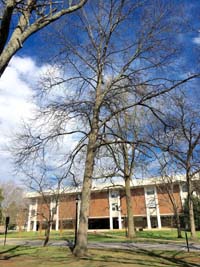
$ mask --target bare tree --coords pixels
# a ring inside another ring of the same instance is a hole
[[[17,140],[23,143],[23,150],[18,151],[18,156],[24,159],[23,161],[15,161],[17,172],[23,175],[24,179],[23,180],[24,186],[29,190],[30,196],[35,194],[38,199],[38,209],[35,215],[40,223],[40,230],[44,225],[45,229],[45,234],[44,247],[48,244],[50,236],[50,232],[57,213],[60,197],[61,195],[65,193],[66,187],[65,179],[67,174],[65,172],[62,168],[59,168],[59,160],[58,158],[54,158],[53,161],[49,155],[48,147],[42,148],[34,155],[29,150],[29,154],[27,154],[28,148],[26,151],[25,147],[30,146],[30,143],[27,143],[27,138],[24,136]],[[51,147],[51,151],[55,157],[56,157],[56,151],[58,148],[58,144],[53,151],[53,147]],[[35,141],[34,137],[29,135],[28,140]],[[32,149],[34,149],[34,146],[32,142]],[[16,153],[15,148],[13,153]],[[27,198],[28,200],[29,195],[28,193]],[[29,134],[31,130],[29,128]]]
[[[71,13],[77,10],[83,6],[88,0],[73,1],[69,1],[63,0],[59,1],[45,0],[40,1],[36,0],[7,0],[5,1],[0,1],[0,76],[2,75],[12,57],[17,51],[23,47],[23,43],[33,34],[37,32],[51,23],[57,20],[63,16]]]
[[[159,175],[159,183],[157,183],[158,192],[162,192],[164,196],[166,193],[166,198],[165,202],[168,204],[171,204],[173,213],[174,213],[175,224],[177,229],[177,236],[178,238],[182,238],[181,229],[180,212],[181,212],[183,207],[182,206],[181,199],[176,197],[177,188],[178,186],[178,191],[180,190],[179,188],[181,181],[177,180],[180,174],[175,169],[173,165],[173,157],[170,161],[169,155],[167,159],[164,153],[162,156],[161,154],[158,155],[159,169],[158,173]],[[171,169],[171,165],[173,166]]]
[[[4,217],[9,216],[10,218],[10,224],[15,225],[16,225],[16,222],[18,214],[21,210],[26,208],[26,204],[23,197],[24,197],[24,188],[23,188],[19,185],[18,185],[13,181],[7,181],[6,183],[4,182],[1,183],[1,186],[3,195],[3,199],[2,206]]]
[[[133,215],[134,211],[132,203],[131,185],[134,174],[136,170],[137,165],[139,165],[141,161],[141,155],[143,160],[148,153],[150,158],[150,151],[147,152],[148,144],[145,144],[145,125],[146,123],[144,118],[145,116],[145,112],[142,107],[136,107],[133,109],[127,110],[115,116],[112,121],[111,125],[107,126],[107,134],[103,144],[106,144],[108,151],[109,151],[114,162],[112,164],[116,166],[117,174],[123,178],[125,182],[125,190],[127,214],[128,237],[131,239],[135,236],[134,221]],[[127,103],[127,100],[123,102]],[[123,99],[120,100],[123,101]]]
[[[63,177],[59,177],[55,176],[50,178],[48,172],[46,173],[47,172],[43,170],[43,172],[37,173],[37,177],[35,174],[29,172],[28,174],[26,171],[26,184],[27,188],[36,194],[38,198],[38,209],[35,215],[38,219],[40,223],[40,228],[41,230],[44,224],[45,230],[45,239],[43,245],[44,247],[48,244],[50,237],[50,233],[57,211],[59,203],[60,195],[65,192],[64,191],[64,187],[63,189],[62,184]]]
[[[40,95],[41,99],[41,109],[38,116],[39,120],[43,119],[43,127],[37,127],[41,132],[35,131],[35,133],[26,132],[23,137],[26,141],[24,148],[16,150],[16,154],[22,162],[31,152],[34,156],[46,144],[61,137],[72,135],[79,141],[70,156],[65,162],[73,161],[77,154],[86,148],[85,165],[81,198],[80,219],[76,246],[73,252],[77,257],[87,254],[87,238],[89,207],[92,180],[96,154],[103,141],[111,120],[118,114],[133,107],[140,105],[153,111],[150,100],[166,93],[198,76],[198,73],[181,80],[169,80],[168,75],[168,67],[176,53],[176,49],[171,40],[172,36],[168,33],[174,28],[174,21],[169,19],[169,7],[161,1],[150,1],[146,3],[139,1],[118,0],[110,1],[92,1],[88,7],[91,12],[89,17],[87,10],[82,9],[73,23],[74,34],[70,39],[66,37],[69,30],[64,27],[58,32],[57,44],[60,49],[58,57],[61,61],[56,65],[63,68],[63,77],[49,75],[41,81]],[[121,98],[125,94],[128,100],[126,105],[122,105]],[[48,123],[48,129],[44,122]],[[72,131],[69,126],[73,125]]]
[[[175,96],[168,99],[170,104],[170,108],[166,109],[166,118],[167,124],[172,126],[169,128],[165,128],[165,132],[163,132],[163,127],[155,129],[154,136],[150,136],[156,141],[156,145],[164,151],[164,152],[169,154],[173,159],[172,167],[173,167],[181,173],[184,172],[186,180],[187,187],[190,224],[191,236],[194,239],[196,239],[195,223],[194,218],[192,196],[195,189],[195,184],[194,180],[196,179],[197,175],[200,171],[200,162],[199,158],[200,146],[200,138],[199,111],[198,104],[193,103],[193,106],[187,102],[187,98],[183,94],[179,93],[179,94]]]

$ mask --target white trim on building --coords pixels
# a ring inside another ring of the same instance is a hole
[[[158,200],[157,189],[155,185],[154,188],[155,196],[156,208],[156,212],[157,218],[158,228],[161,229],[162,228],[160,214],[159,205]]]
[[[35,204],[35,211],[34,209],[35,212],[33,226],[33,231],[37,231],[37,215],[38,203],[38,199],[34,200],[36,201]]]

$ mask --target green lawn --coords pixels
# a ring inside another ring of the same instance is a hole
[[[174,229],[170,229],[172,230],[162,230],[142,231],[137,233],[137,237],[139,238],[154,239],[161,239],[169,241],[180,241],[181,239],[179,238],[177,238],[177,231]],[[185,238],[185,233],[186,232],[182,231],[182,239],[186,239]],[[197,231],[197,234],[199,240],[200,238],[200,231]],[[188,239],[189,238],[191,237],[190,232],[187,232]]]
[[[148,241],[153,242],[161,241],[165,242],[172,241],[179,241],[184,242],[185,238],[185,234],[184,232],[182,233],[183,239],[177,238],[176,229],[171,229],[173,230],[156,230],[148,231],[146,230],[137,232],[136,237],[134,240],[135,242],[144,241],[144,239],[147,243]],[[106,232],[93,231],[89,232],[88,237],[89,241],[110,242],[124,242],[129,240],[126,237],[125,231],[121,230],[117,231],[104,231]],[[22,233],[14,232],[9,232],[7,236],[7,238],[17,238],[40,239],[44,239],[44,231],[40,232],[20,232]],[[50,239],[53,240],[74,239],[74,231],[63,231],[62,234],[59,232],[53,231],[52,230]],[[197,232],[198,236],[198,237],[200,241],[200,231]],[[0,234],[0,238],[4,238],[4,234]],[[188,238],[190,239],[190,233],[186,233],[188,234]]]
[[[162,251],[156,252],[148,252],[143,250],[139,251],[135,251],[97,250],[89,250],[89,256],[85,258],[78,259],[73,256],[68,248],[58,247],[36,247],[14,246],[6,246],[4,247],[0,246],[0,266],[3,267],[33,267],[37,266],[44,267],[62,267],[66,266],[75,267],[113,267],[118,266],[122,267],[126,266],[141,267],[147,267],[151,266],[162,267],[170,266],[191,267],[195,267],[200,266],[198,263],[200,262],[200,257],[197,253],[171,252],[166,252]]]

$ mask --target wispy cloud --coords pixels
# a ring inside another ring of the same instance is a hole
[[[197,35],[199,36],[192,38],[194,39],[192,39],[194,44],[200,45],[200,34]]]
[[[0,164],[0,181],[6,181],[11,179],[20,180],[20,177],[14,177],[12,172],[13,168],[12,167],[11,156],[7,149],[10,145],[12,135],[17,132],[19,132],[21,125],[22,120],[26,121],[30,118],[32,118],[37,106],[32,100],[34,93],[38,83],[38,79],[45,73],[49,73],[49,70],[52,70],[52,67],[47,64],[39,66],[37,64],[32,58],[28,57],[19,57],[15,56],[7,68],[0,80],[0,133],[1,131],[0,140],[0,162],[4,164]],[[64,146],[60,146],[61,148],[58,152],[60,157],[64,156],[67,151],[66,150],[70,151],[77,143],[76,137],[71,136],[67,136],[63,138]],[[51,154],[49,159],[50,165],[53,161],[54,165],[59,162],[59,157],[54,155],[53,159],[51,159]],[[71,128],[76,126],[72,125],[67,125]]]
[[[3,75],[0,80],[0,130],[1,134],[0,139],[0,159],[3,163],[0,167],[0,180],[12,179],[12,168],[10,160],[10,156],[6,149],[9,144],[10,137],[19,127],[21,120],[25,120],[30,117],[31,117],[32,113],[36,107],[30,100],[33,95],[33,87],[36,80],[41,70],[31,58],[26,58],[14,57]]]
[[[39,76],[46,71],[49,65],[38,66],[32,58],[28,57],[19,57],[15,56],[11,61],[5,72],[0,80],[0,133],[1,131],[0,140],[0,180],[4,181],[10,179],[14,179],[12,171],[11,158],[9,153],[6,148],[10,146],[10,138],[15,132],[19,131],[20,125],[22,120],[25,121],[32,117],[33,113],[37,107],[35,103],[33,103],[32,99]],[[69,142],[72,142],[71,137]]]

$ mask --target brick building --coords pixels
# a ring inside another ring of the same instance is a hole
[[[140,227],[149,229],[154,228],[159,228],[173,226],[173,222],[174,212],[172,204],[169,197],[169,193],[167,189],[167,185],[157,179],[145,179],[143,180],[134,180],[131,189],[135,228]],[[117,185],[109,184],[100,185],[93,187],[91,195],[89,218],[89,229],[121,229],[126,227],[126,201],[123,183]],[[45,219],[48,215],[48,212],[54,210],[55,216],[54,214],[52,229],[59,230],[60,228],[65,229],[71,229],[75,227],[76,215],[76,209],[78,215],[80,208],[80,200],[77,200],[77,196],[82,192],[76,188],[69,188],[65,193],[60,195],[58,205],[55,209],[55,203],[51,195],[52,194],[47,194],[49,199],[49,205],[45,204],[42,197],[36,193],[28,193],[26,197],[30,200],[27,227],[27,231],[37,231],[40,227],[45,229]],[[179,213],[182,213],[182,206],[183,202],[186,197],[185,183],[181,179],[175,181],[170,192],[176,204]]]

